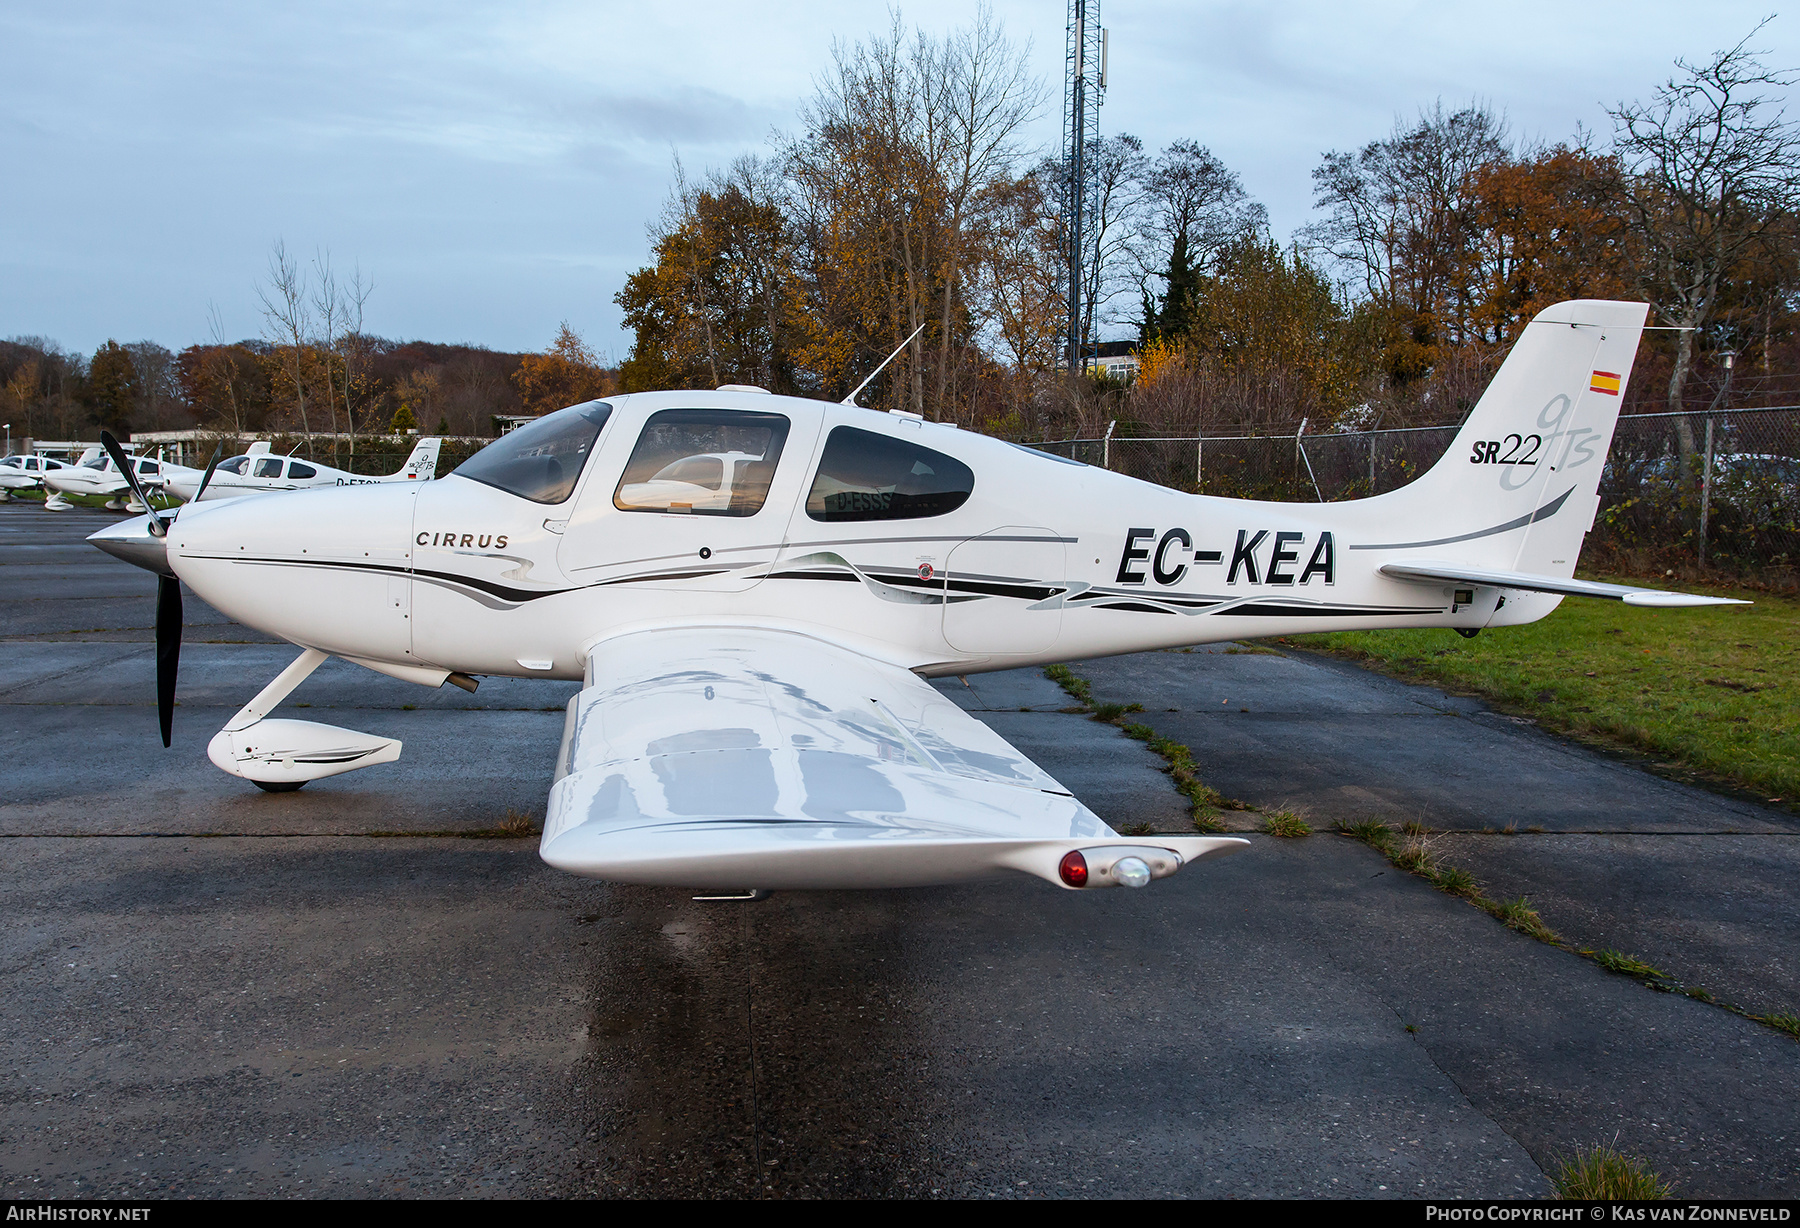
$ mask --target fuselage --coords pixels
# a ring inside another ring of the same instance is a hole
[[[328,489],[186,507],[169,533],[169,564],[194,591],[232,618],[303,645],[355,659],[468,673],[580,679],[593,644],[642,627],[705,626],[709,620],[801,630],[926,674],[953,674],[1248,637],[1386,626],[1482,627],[1494,619],[1500,593],[1409,584],[1376,574],[1381,561],[1432,546],[1431,524],[1396,525],[1389,497],[1324,505],[1264,503],[1189,495],[945,425],[838,404],[750,393],[679,392],[620,396],[538,420],[541,436],[504,440],[444,480]]]
[[[24,454],[7,457],[0,461],[0,489],[9,490],[27,489],[41,485],[44,474],[71,467],[68,462],[36,454]]]
[[[118,495],[130,489],[127,477],[114,463],[110,456],[101,453],[78,464],[65,466],[44,473],[43,482],[51,490],[64,494],[91,495]],[[187,478],[197,481],[201,475],[200,471],[151,457],[129,457],[141,485],[149,489],[165,488],[172,480]]]
[[[371,485],[406,480],[414,475],[357,475],[309,460],[263,453],[236,456],[220,463],[207,485],[201,501],[205,502],[242,496],[317,488],[337,488]],[[193,500],[205,472],[191,470],[169,480],[166,487],[184,500]]]

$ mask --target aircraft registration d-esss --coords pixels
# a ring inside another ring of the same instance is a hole
[[[1638,605],[1714,605],[1720,600],[1572,579],[1629,372],[1647,312],[1644,304],[1580,300],[1551,307],[1530,323],[1441,462],[1404,489],[1329,505],[1244,501],[1187,494],[915,417],[740,388],[621,395],[552,412],[486,447],[444,479],[189,502],[176,517],[127,520],[91,540],[159,573],[159,708],[167,745],[179,646],[181,581],[227,616],[295,643],[301,655],[213,737],[208,754],[220,768],[274,791],[396,759],[399,741],[269,714],[330,654],[419,685],[475,687],[481,674],[582,680],[567,709],[540,849],[546,861],[575,873],[623,881],[715,889],[876,887],[951,882],[1018,870],[1071,889],[1143,884],[1246,844],[1230,836],[1120,836],[1037,765],[929,686],[928,678],[1302,631],[1440,626],[1468,634],[1542,619],[1567,595],[1607,597]]]

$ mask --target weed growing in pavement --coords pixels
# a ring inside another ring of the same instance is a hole
[[[1555,945],[1562,945],[1562,940],[1542,919],[1536,911],[1530,908],[1526,897],[1522,896],[1515,900],[1506,902],[1497,902],[1478,896],[1474,902],[1511,928],[1541,941]]]
[[[1046,677],[1055,682],[1087,708],[1092,706],[1091,684],[1086,680],[1076,675],[1064,664],[1053,664],[1046,667],[1044,671]]]
[[[1604,1144],[1587,1151],[1578,1150],[1570,1157],[1560,1161],[1551,1179],[1559,1198],[1566,1200],[1638,1201],[1666,1199],[1672,1193],[1673,1185],[1649,1168],[1647,1163],[1620,1153],[1613,1146]]]
[[[493,829],[496,834],[504,838],[523,838],[538,834],[539,829],[535,820],[532,816],[510,808],[501,822]]]
[[[1296,838],[1312,835],[1312,828],[1301,815],[1291,810],[1265,811],[1261,830],[1272,836],[1287,838]]]
[[[1430,871],[1429,876],[1434,885],[1444,892],[1467,899],[1471,899],[1480,894],[1478,884],[1472,873],[1460,867],[1446,866],[1437,866]]]
[[[1582,952],[1600,966],[1610,971],[1639,979],[1669,980],[1668,975],[1636,957],[1608,949]]]
[[[1793,1014],[1780,1013],[1760,1016],[1750,1016],[1755,1020],[1800,1040],[1800,1017]]]
[[[1122,725],[1125,735],[1140,741],[1165,761],[1166,769],[1178,791],[1189,800],[1190,816],[1197,831],[1210,833],[1228,830],[1218,816],[1221,812],[1251,809],[1242,803],[1225,797],[1199,780],[1191,750],[1183,744],[1162,736],[1149,726],[1141,723]],[[1145,711],[1141,704],[1094,704],[1090,682],[1074,673],[1063,663],[1045,667],[1044,674],[1082,704],[1080,711],[1092,712],[1096,718],[1117,724],[1125,714]]]

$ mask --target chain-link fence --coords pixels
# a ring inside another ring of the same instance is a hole
[[[1583,554],[1586,566],[1637,573],[1716,573],[1780,587],[1800,587],[1800,406],[1621,416],[1601,483],[1601,509]],[[1115,437],[1028,443],[1037,448],[1177,489],[1227,497],[1306,502],[1359,498],[1403,487],[1439,460],[1460,428],[1450,425],[1375,431],[1155,438]]]

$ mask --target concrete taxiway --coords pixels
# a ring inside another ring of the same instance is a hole
[[[543,866],[531,840],[476,838],[514,812],[541,816],[569,685],[488,680],[477,694],[426,690],[333,662],[293,696],[332,721],[405,739],[401,762],[267,796],[206,763],[205,740],[293,654],[190,599],[174,749],[156,736],[150,643],[153,580],[80,542],[110,515],[0,506],[0,877],[9,923],[0,937],[0,1192],[7,1196],[443,1195],[1542,1196],[1556,1156],[1603,1140],[1645,1157],[1687,1194],[1793,1196],[1800,1187],[1800,1044],[1760,1024],[1678,994],[1659,993],[1516,933],[1338,836],[1272,840],[1138,892],[1069,893],[1026,879],[935,890],[781,894],[757,904],[696,904],[683,893],[579,881]],[[1424,817],[1499,894],[1522,894],[1577,943],[1626,948],[1684,980],[1763,1011],[1796,1009],[1794,915],[1778,884],[1791,875],[1800,825],[1784,813],[1664,781],[1487,713],[1480,705],[1307,656],[1194,651],[1076,664],[1101,699],[1144,704],[1144,720],[1191,745],[1209,783],[1255,804],[1302,804],[1321,827],[1333,817]],[[1035,670],[940,684],[1114,823],[1185,827],[1185,808],[1145,746],[1082,716]]]

